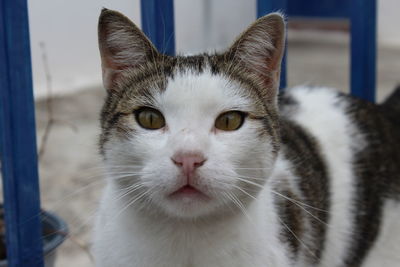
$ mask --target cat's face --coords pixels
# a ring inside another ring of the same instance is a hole
[[[117,12],[105,10],[100,17],[99,32],[104,84],[109,93],[102,115],[101,149],[109,172],[109,176],[121,189],[120,195],[126,194],[126,204],[136,208],[145,206],[162,211],[169,216],[185,218],[194,218],[228,210],[234,211],[244,209],[264,184],[272,169],[279,145],[278,122],[276,111],[276,92],[284,37],[282,18],[276,14],[259,20],[240,37],[226,53],[219,55],[205,55],[190,57],[170,57],[159,54],[153,46],[129,20]]]

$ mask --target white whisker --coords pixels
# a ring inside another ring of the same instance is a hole
[[[293,236],[307,251],[310,255],[317,259],[316,255],[315,255],[307,245],[292,231],[288,225],[283,222],[283,220],[278,217],[277,218],[280,222]]]

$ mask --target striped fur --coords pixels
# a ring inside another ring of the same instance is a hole
[[[333,89],[298,87],[288,90],[278,97],[279,72],[284,43],[284,23],[280,14],[273,14],[259,19],[244,32],[225,53],[170,57],[158,53],[148,39],[126,17],[115,11],[103,10],[99,21],[99,40],[102,59],[104,85],[108,93],[101,115],[101,127],[100,148],[107,171],[108,180],[99,209],[94,235],[93,251],[97,266],[135,266],[200,267],[204,266],[349,267],[372,267],[383,263],[390,267],[398,266],[400,231],[396,226],[400,218],[400,125],[397,105],[400,101],[398,91],[382,105],[374,105],[339,93]],[[207,195],[207,200],[192,197],[170,198],[171,193],[182,186],[182,173],[171,160],[173,154],[181,151],[205,155],[206,161],[197,170],[193,186]],[[141,128],[132,112],[142,107],[149,107],[159,110],[165,118],[166,126],[158,130],[148,130]],[[230,110],[238,110],[246,114],[244,123],[236,131],[226,132],[214,128],[214,122],[218,115]]]

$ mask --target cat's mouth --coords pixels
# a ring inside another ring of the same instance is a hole
[[[210,198],[200,190],[197,188],[189,184],[186,184],[175,191],[169,195],[172,198],[179,198],[183,197],[196,198]]]

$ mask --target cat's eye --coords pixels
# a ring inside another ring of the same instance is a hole
[[[245,117],[245,113],[238,111],[228,111],[218,116],[215,122],[215,127],[218,129],[225,131],[233,131],[239,129],[242,125],[244,121]]]
[[[164,117],[161,112],[155,109],[147,107],[145,107],[139,109],[135,111],[135,116],[137,121],[140,126],[146,129],[154,130],[163,128],[165,125],[165,121]]]

